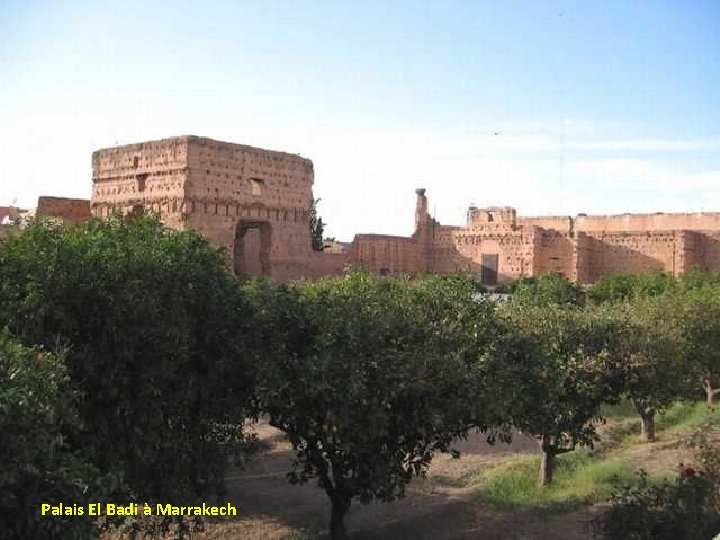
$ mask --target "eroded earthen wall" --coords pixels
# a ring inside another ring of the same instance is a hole
[[[232,144],[194,136],[184,136],[96,151],[93,155],[93,181],[92,212],[104,218],[114,212],[127,213],[142,210],[158,213],[167,225],[179,229],[192,228],[206,236],[214,245],[224,248],[230,266],[256,274],[261,260],[260,273],[280,279],[289,279],[318,273],[307,266],[318,260],[312,257],[309,223],[309,207],[312,199],[313,163],[297,155],[261,149],[246,145]]]
[[[548,273],[559,273],[572,280],[576,278],[576,272],[574,256],[575,244],[575,239],[572,233],[564,232],[553,230],[538,229],[534,239],[535,245],[533,263],[533,275],[540,275]]]
[[[218,245],[226,248],[228,255],[234,252],[236,240],[242,231],[258,227],[267,229],[269,245],[263,247],[268,253],[271,276],[280,279],[303,277],[310,272],[307,267],[310,263],[311,243],[309,227],[309,209],[312,198],[313,170],[312,162],[297,155],[259,149],[250,146],[227,143],[192,136],[188,141],[188,177],[185,194],[190,210],[186,224],[212,239]]]
[[[538,216],[534,217],[517,217],[517,223],[518,227],[526,228],[537,227],[548,230],[554,230],[563,233],[569,233],[573,231],[574,226],[572,217],[567,216]]]
[[[349,262],[347,253],[336,253],[335,252],[311,252],[310,259],[305,277],[310,278],[321,278],[327,276],[340,275],[344,272]]]
[[[695,264],[701,268],[708,269],[720,270],[720,231],[703,231],[698,233],[697,245],[701,254],[701,261]]]
[[[443,226],[430,217],[424,188],[416,190],[415,232],[410,238],[375,234],[357,235],[351,245],[325,253],[312,252],[309,225],[309,213],[314,175],[312,162],[297,155],[191,136],[184,136],[96,151],[93,155],[92,213],[103,218],[115,211],[126,213],[142,210],[157,212],[170,227],[195,229],[226,251],[228,264],[238,272],[265,275],[283,280],[340,273],[347,264],[357,264],[375,273],[402,274],[467,272],[478,276],[487,269],[488,261],[496,261],[498,282],[556,271],[574,280],[589,282],[614,273],[662,270],[676,274],[697,267],[720,269],[720,214],[629,214],[617,216],[558,216],[518,217],[512,207],[469,208],[466,227]],[[53,208],[52,215],[67,216],[68,220],[84,219],[80,204]]]
[[[38,205],[36,211],[36,218],[51,218],[60,220],[66,224],[71,224],[78,223],[87,219],[90,217],[90,202],[86,199],[79,199],[58,197],[42,196],[38,200]]]
[[[386,235],[360,234],[355,236],[348,255],[348,262],[362,267],[370,272],[386,274],[417,274],[420,269],[418,243],[412,238],[399,237]]]
[[[134,144],[95,151],[92,156],[93,181],[91,208],[93,215],[100,217],[108,217],[114,212],[125,214],[142,209],[159,214],[167,225],[179,229],[183,228],[183,214],[188,212],[184,191],[188,171],[187,156],[188,146],[186,136]]]
[[[664,232],[591,232],[587,233],[591,248],[589,270],[584,281],[593,282],[603,277],[619,273],[639,273],[651,271],[664,271],[676,274],[684,269],[684,256],[680,233],[676,231],[666,231]]]
[[[574,221],[574,229],[578,231],[597,232],[657,232],[677,230],[689,230],[693,231],[710,230],[720,231],[720,213],[656,213],[654,214],[629,214],[617,215],[577,216]]]

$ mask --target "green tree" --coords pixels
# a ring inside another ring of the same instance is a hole
[[[643,298],[639,297],[631,301],[620,303],[613,307],[617,316],[625,321],[626,327],[623,346],[629,359],[624,365],[624,393],[631,400],[641,419],[641,440],[647,442],[655,440],[655,420],[656,414],[677,399],[690,396],[692,386],[692,370],[684,361],[686,345],[684,341],[681,302],[675,295],[668,294],[660,296]]]
[[[324,241],[323,237],[325,224],[323,222],[322,218],[318,216],[317,210],[317,206],[321,199],[311,199],[310,204],[310,217],[309,226],[312,243],[312,249],[315,251],[323,251],[324,247]]]
[[[696,377],[700,382],[705,393],[707,404],[711,406],[715,403],[716,396],[720,395],[720,289],[704,289],[695,293],[688,293],[682,312],[684,328],[684,337],[686,370],[693,370],[697,372]]]
[[[514,283],[511,289],[513,303],[528,306],[540,307],[551,306],[580,306],[584,304],[584,292],[582,288],[575,284],[559,273],[549,273],[539,277],[523,278]]]
[[[469,279],[429,277],[418,282],[379,278],[357,272],[342,277],[326,279],[291,289],[281,289],[274,305],[266,310],[265,315],[276,322],[274,329],[285,329],[284,347],[264,363],[259,392],[262,409],[268,413],[272,424],[287,434],[297,456],[289,478],[291,484],[315,479],[331,500],[330,534],[334,540],[345,537],[344,517],[355,497],[365,504],[375,499],[388,502],[402,496],[413,475],[423,474],[435,452],[447,450],[454,437],[464,435],[477,414],[472,409],[475,378],[472,372],[479,351],[492,340],[493,307],[473,300],[474,285]]]
[[[247,362],[243,340],[250,320],[239,286],[226,269],[222,255],[196,233],[167,230],[157,218],[145,216],[127,223],[118,217],[105,221],[93,220],[71,229],[51,223],[35,223],[0,247],[0,319],[24,345],[67,347],[66,361],[71,382],[79,397],[79,414],[83,427],[69,442],[103,471],[119,471],[130,489],[143,500],[186,503],[221,488],[229,451],[237,449],[242,440],[242,421],[252,385],[252,364]]]
[[[80,503],[102,500],[103,495],[112,488],[110,479],[102,479],[100,473],[69,447],[67,437],[79,429],[79,420],[74,405],[75,397],[71,391],[65,367],[60,358],[44,351],[23,347],[12,340],[6,332],[0,332],[0,519],[4,539],[94,538],[98,535],[88,516],[41,516],[41,504]]]
[[[644,298],[657,296],[674,289],[676,284],[675,279],[668,273],[657,271],[643,273],[618,273],[601,279],[589,289],[587,295],[589,299],[595,303],[613,301],[630,300],[636,298]]]
[[[573,450],[579,445],[592,446],[597,440],[595,425],[600,418],[600,407],[603,403],[617,401],[622,387],[622,375],[618,370],[618,350],[616,322],[589,311],[556,306],[539,308],[511,304],[504,314],[512,328],[503,345],[505,352],[496,356],[487,367],[489,380],[496,393],[495,401],[504,407],[507,421],[523,432],[535,435],[538,439],[542,453],[538,484],[551,484],[556,456]]]

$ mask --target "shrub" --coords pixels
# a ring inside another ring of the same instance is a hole
[[[99,472],[68,447],[67,436],[78,429],[78,420],[65,367],[60,358],[52,354],[21,346],[11,339],[5,331],[0,336],[0,520],[4,539],[94,538],[96,531],[89,519],[73,516],[43,517],[40,512],[41,504],[84,503],[100,500],[104,490],[112,488],[109,479],[101,479]]]
[[[524,278],[515,282],[511,288],[513,294],[512,303],[535,307],[561,306],[565,307],[576,306],[582,306],[585,302],[585,295],[582,289],[559,273],[551,273],[535,278]]]
[[[635,483],[618,489],[610,499],[611,509],[594,522],[596,533],[610,540],[689,540],[711,538],[720,532],[720,449],[714,447],[709,438],[712,434],[711,426],[705,425],[696,432],[692,442],[697,447],[696,466],[680,466],[675,480],[658,483],[651,482],[646,472],[641,470]]]
[[[241,292],[235,279],[227,272],[222,255],[193,231],[176,232],[165,228],[156,217],[140,217],[129,223],[118,217],[105,221],[92,220],[74,228],[48,223],[33,223],[13,239],[0,245],[0,325],[7,325],[20,342],[29,346],[67,346],[66,363],[73,389],[78,392],[78,411],[83,426],[69,441],[101,470],[121,472],[136,499],[188,503],[220,489],[227,463],[226,451],[241,439],[241,427],[252,377],[243,338],[251,332]]]

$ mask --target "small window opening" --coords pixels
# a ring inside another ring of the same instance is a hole
[[[136,176],[137,186],[137,192],[144,192],[146,186],[146,182],[148,175],[149,174],[140,174]]]
[[[264,181],[261,179],[254,178],[250,179],[251,191],[252,196],[261,196],[263,191]]]

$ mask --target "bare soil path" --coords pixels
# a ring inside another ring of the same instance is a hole
[[[516,436],[512,444],[487,445],[483,434],[475,434],[457,445],[463,456],[459,461],[441,454],[433,463],[426,480],[412,483],[405,498],[389,504],[353,505],[347,517],[348,537],[357,540],[447,539],[514,540],[529,539],[572,540],[589,538],[585,532],[588,515],[586,511],[567,514],[546,514],[538,510],[514,513],[504,512],[474,499],[470,489],[452,486],[452,481],[434,482],[437,477],[460,479],[465,472],[510,453],[537,451],[535,442],[520,435]],[[329,504],[324,492],[313,484],[298,486],[289,485],[285,477],[292,455],[290,446],[274,428],[262,423],[253,427],[266,449],[245,470],[234,472],[228,480],[228,500],[235,505],[243,516],[239,523],[221,526],[208,538],[278,539],[287,538],[291,531],[303,530],[309,533],[324,531],[329,517]]]

